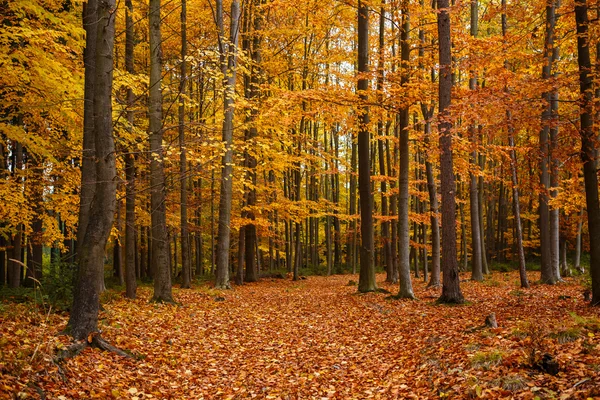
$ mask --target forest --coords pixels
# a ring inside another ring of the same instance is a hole
[[[289,0],[0,0],[0,352],[0,395],[9,398],[551,398],[592,398],[600,395],[600,209],[598,182],[600,118],[600,2],[596,0],[366,0],[293,2]]]

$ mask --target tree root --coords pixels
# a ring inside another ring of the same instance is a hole
[[[97,348],[101,350],[111,352],[125,358],[134,358],[132,355],[112,345],[105,340],[98,334],[91,334],[87,341],[77,341],[64,350],[59,351],[55,359],[59,363],[68,359],[76,357],[82,351],[86,348],[89,347]]]

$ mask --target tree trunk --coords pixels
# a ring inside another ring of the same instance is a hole
[[[595,156],[597,151],[596,144],[596,137],[593,127],[593,95],[592,91],[593,85],[591,73],[591,64],[589,48],[587,5],[585,0],[577,0],[575,4],[575,14],[577,29],[577,43],[580,87],[580,134],[582,143],[581,156],[583,164],[583,169],[588,220],[588,226],[590,246],[590,270],[592,281],[592,297],[591,304],[595,306],[600,305],[600,205],[598,191],[598,181]]]
[[[386,179],[382,179],[380,184],[381,196],[381,213],[383,220],[381,223],[382,239],[386,272],[386,282],[391,282],[395,283],[392,247],[390,235],[390,223],[387,219],[388,215],[388,205],[387,184]],[[383,103],[383,85],[384,81],[385,55],[384,41],[385,35],[385,0],[382,0],[382,4],[380,8],[379,29],[379,45],[378,50],[379,56],[377,70],[377,96],[380,103]],[[377,123],[379,173],[382,177],[386,177],[384,146],[384,124],[383,117],[380,117]]]
[[[132,299],[136,298],[137,281],[136,280],[136,236],[135,213],[135,158],[133,152],[133,146],[130,146],[130,151],[125,154],[126,199],[125,236],[126,260],[125,273],[126,297]],[[135,74],[134,65],[134,44],[135,44],[132,0],[125,0],[126,24],[126,38],[125,59],[126,71],[131,74]],[[132,109],[135,101],[133,90],[128,87],[127,94],[128,109],[127,111],[128,131],[132,134],[134,121],[134,113]]]
[[[222,0],[217,0],[217,22],[219,26],[219,43],[221,50],[221,56],[223,60],[227,57],[227,64],[222,60],[222,70],[224,77],[224,117],[222,131],[222,140],[225,145],[225,151],[222,160],[222,172],[220,186],[219,213],[216,259],[216,266],[215,289],[229,289],[229,267],[230,233],[233,169],[233,138],[234,100],[236,79],[238,34],[240,10],[239,0],[233,0],[231,4],[231,13],[230,36],[228,49],[225,54],[223,38],[224,34],[223,23]]]
[[[546,92],[543,96],[547,103],[546,107],[542,113],[542,127],[539,140],[541,157],[540,166],[540,183],[542,187],[539,200],[540,226],[541,282],[548,284],[555,284],[556,280],[552,263],[552,245],[549,204],[549,198],[548,193],[550,186],[549,161],[550,154],[549,135],[552,116],[552,93]],[[542,79],[547,80],[551,78],[552,67],[554,59],[554,31],[556,23],[556,0],[552,0],[546,4],[546,29],[544,47],[544,57],[546,61],[543,67],[542,74]]]
[[[161,23],[161,0],[150,0],[149,7],[150,53],[151,60],[150,67],[149,121],[151,161],[150,165],[151,207],[152,255],[151,265],[154,281],[154,289],[153,300],[159,302],[172,302],[171,283],[171,270],[169,250],[169,238],[166,222],[166,190],[164,168],[163,136],[162,119],[162,93],[161,89],[162,75],[162,43],[160,27]]]
[[[477,281],[483,281],[483,276],[481,242],[481,235],[479,219],[480,212],[479,207],[478,184],[477,177],[473,171],[470,171],[470,199],[471,245],[472,249],[471,266],[471,279]],[[470,31],[471,36],[476,38],[478,34],[478,0],[471,0]],[[470,138],[474,147],[477,143],[477,131],[476,124],[474,121],[469,128]],[[469,89],[473,91],[477,90],[477,79],[475,71],[471,71],[471,76],[469,80]],[[478,153],[474,149],[471,154],[471,166],[474,170],[478,168]]]
[[[103,279],[104,267],[103,263],[105,246],[113,224],[116,201],[116,173],[114,144],[112,124],[112,103],[113,51],[115,32],[115,0],[106,0],[98,4],[97,12],[91,13],[98,19],[88,20],[88,29],[97,28],[97,41],[93,57],[95,69],[93,103],[85,103],[85,107],[93,106],[93,130],[85,133],[92,134],[94,143],[94,164],[96,180],[93,191],[94,195],[90,204],[86,218],[85,234],[79,244],[79,266],[69,324],[73,338],[77,340],[86,340],[89,334],[98,330],[99,296]]]
[[[398,221],[399,257],[399,261],[398,265],[400,286],[397,297],[402,298],[415,298],[412,287],[410,272],[410,253],[409,200],[409,132],[408,128],[409,118],[409,108],[407,104],[399,111],[399,154],[400,158],[399,167]],[[401,79],[401,85],[405,86],[408,82],[409,78],[410,47],[409,38],[410,25],[408,11],[408,0],[404,0],[402,4],[401,51],[401,66],[402,70]]]
[[[348,233],[347,250],[346,254],[347,258],[347,268],[352,271],[353,275],[356,271],[356,254],[357,242],[356,238],[357,224],[356,218],[357,198],[356,194],[357,190],[357,180],[356,176],[357,166],[357,144],[351,135],[351,149],[350,172],[349,181],[350,179],[349,207],[350,223],[350,232]]]
[[[508,109],[506,115],[508,130],[508,139],[510,150],[512,187],[513,207],[513,213],[515,221],[515,233],[517,245],[517,252],[519,263],[520,283],[522,288],[528,288],[529,286],[526,271],[525,257],[523,245],[523,238],[518,185],[517,166],[517,159],[514,140],[514,128],[512,124],[512,113]],[[507,32],[506,0],[502,0],[502,14],[501,21],[503,38],[505,39]],[[508,68],[508,61],[505,61],[505,67]],[[509,88],[507,86],[504,91],[509,92]]]
[[[191,265],[189,257],[189,235],[187,211],[188,206],[187,183],[187,152],[185,142],[185,103],[187,79],[187,64],[186,60],[187,50],[187,0],[181,0],[181,12],[180,16],[181,26],[181,54],[179,98],[178,117],[178,134],[180,154],[180,214],[181,252],[182,274],[182,288],[191,288]]]
[[[95,160],[94,123],[94,110],[93,103],[95,94],[94,93],[96,49],[97,43],[98,0],[89,0],[84,4],[83,15],[83,24],[86,34],[86,38],[84,54],[83,58],[85,70],[84,75],[84,104],[90,107],[84,107],[83,121],[84,125],[83,130],[83,144],[81,172],[80,206],[78,216],[77,241],[82,242],[89,217],[89,208],[94,194],[96,178]]]
[[[453,169],[452,140],[451,132],[452,126],[448,109],[451,104],[452,76],[451,41],[450,19],[448,9],[448,0],[438,0],[438,13],[437,18],[439,42],[439,60],[440,64],[439,87],[439,120],[438,127],[440,135],[439,144],[441,153],[440,160],[440,174],[442,198],[442,263],[443,279],[442,294],[438,301],[445,303],[462,303],[464,299],[460,289],[460,281],[456,253],[456,204],[455,195],[456,187]]]
[[[583,269],[580,264],[581,263],[582,241],[582,230],[583,224],[584,208],[582,208],[579,214],[578,221],[576,241],[575,258],[574,265],[575,269],[581,273],[583,273]]]
[[[369,112],[368,107],[363,104],[360,108],[359,116],[358,151],[359,181],[361,228],[360,263],[360,270],[358,288],[358,292],[371,292],[377,289],[373,260],[374,254],[373,209],[373,204],[371,188],[370,151]],[[357,91],[362,102],[367,102],[368,79],[363,74],[368,73],[369,49],[368,45],[369,25],[368,7],[363,1],[359,0],[358,5],[358,71],[359,77],[357,87]]]

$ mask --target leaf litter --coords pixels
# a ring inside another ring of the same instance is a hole
[[[461,284],[467,303],[459,306],[438,305],[435,301],[440,292],[415,279],[413,283],[417,300],[396,300],[383,293],[357,294],[354,286],[347,286],[349,276],[309,277],[304,281],[265,280],[220,292],[202,285],[192,290],[174,289],[179,306],[150,303],[151,288],[140,287],[136,301],[110,295],[99,318],[103,338],[136,356],[130,360],[89,347],[75,358],[57,364],[54,357],[59,350],[69,345],[69,337],[59,335],[65,328],[68,315],[36,309],[32,304],[3,303],[0,310],[0,398],[228,399],[306,399],[495,398],[538,399],[549,398],[592,398],[600,396],[600,312],[583,301],[583,289],[578,280],[568,278],[556,286],[534,285],[529,289],[519,289],[517,273],[494,273],[481,283],[466,281]],[[557,361],[559,369],[555,376],[539,368],[539,361],[550,355]],[[484,326],[484,319],[494,311],[500,327],[491,329]],[[379,286],[395,294],[397,286],[383,282],[384,275],[378,275]]]

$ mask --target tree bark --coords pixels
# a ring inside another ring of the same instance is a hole
[[[407,103],[401,109],[399,113],[399,154],[400,158],[399,167],[398,221],[399,257],[399,261],[398,265],[400,286],[397,297],[414,299],[415,297],[413,292],[410,271],[410,248],[409,203],[410,199],[409,194],[409,133],[408,129],[409,117],[409,107]],[[404,0],[402,6],[401,49],[401,66],[402,70],[401,77],[401,85],[405,86],[408,82],[409,78],[410,47],[409,38],[410,23],[408,12],[408,0]]]
[[[540,178],[541,190],[539,198],[540,230],[541,274],[541,282],[548,284],[555,284],[556,280],[552,263],[551,242],[551,232],[549,202],[549,195],[550,181],[549,166],[550,148],[549,139],[550,125],[552,118],[552,93],[547,92],[542,95],[548,104],[542,113],[542,127],[539,140],[541,157],[540,164]],[[547,80],[551,78],[552,67],[554,59],[554,48],[556,17],[556,0],[550,0],[546,6],[546,29],[544,47],[544,58],[546,62],[543,67],[542,74],[542,79]]]
[[[225,53],[223,40],[224,32],[223,25],[222,0],[217,0],[217,23],[219,27],[219,42],[222,59],[228,58],[226,62],[222,61],[222,70],[224,77],[224,117],[222,129],[222,141],[225,147],[222,159],[222,171],[220,185],[220,190],[217,243],[215,289],[230,289],[229,266],[231,209],[233,170],[233,151],[232,146],[233,140],[234,101],[236,78],[238,34],[240,10],[239,0],[233,0],[231,4],[230,22],[230,36],[228,49]]]
[[[598,181],[595,157],[597,153],[596,142],[596,136],[593,129],[593,95],[592,91],[593,85],[591,73],[591,64],[589,48],[587,5],[585,0],[575,0],[575,13],[577,36],[577,46],[579,73],[580,91],[580,134],[582,143],[581,156],[583,167],[587,211],[588,217],[588,226],[590,246],[590,270],[592,281],[592,297],[591,304],[595,306],[600,305],[600,205],[598,191]]]
[[[135,158],[133,152],[133,146],[130,146],[131,150],[125,154],[126,197],[125,237],[126,257],[126,273],[125,277],[126,293],[126,298],[135,299],[137,286],[136,275],[136,236],[135,213]],[[134,44],[135,44],[132,0],[125,0],[126,24],[126,38],[125,59],[126,71],[131,74],[135,74],[134,65]],[[128,87],[127,94],[128,109],[127,113],[128,129],[130,133],[133,131],[134,117],[133,107],[135,100],[134,94],[132,89]]]
[[[181,0],[181,13],[180,18],[181,24],[181,54],[179,98],[178,117],[178,134],[180,153],[180,223],[182,275],[182,288],[191,288],[191,267],[189,246],[190,242],[189,236],[188,219],[187,168],[187,151],[185,141],[185,100],[187,84],[187,63],[186,59],[187,51],[187,0]]]
[[[360,269],[358,288],[358,292],[371,292],[377,289],[373,259],[374,255],[373,206],[371,187],[370,143],[369,120],[368,105],[360,105],[359,118],[358,149],[359,182],[361,226]],[[362,0],[358,1],[358,77],[357,91],[362,102],[367,102],[368,79],[364,76],[368,71],[369,46],[368,48],[369,22],[369,8]]]
[[[115,0],[101,0],[97,6],[96,20],[87,22],[97,29],[94,59],[94,85],[93,102],[84,104],[87,108],[93,105],[93,131],[86,131],[87,134],[92,134],[94,143],[94,164],[96,180],[93,191],[94,195],[90,204],[86,218],[87,228],[79,246],[79,266],[69,324],[73,338],[77,340],[86,340],[89,334],[98,330],[99,295],[103,279],[104,267],[103,263],[105,246],[113,223],[116,201],[116,178],[115,151],[112,126],[112,101],[113,51],[115,32]]]
[[[453,167],[452,142],[450,114],[448,109],[451,104],[452,76],[451,53],[451,36],[448,0],[438,0],[439,11],[437,17],[439,44],[439,61],[440,65],[439,86],[439,116],[438,128],[440,133],[439,144],[441,153],[440,160],[440,172],[442,199],[442,265],[443,277],[442,294],[438,301],[445,303],[462,303],[464,299],[460,289],[460,280],[457,261],[456,250],[456,202],[455,198],[456,188]]]
[[[479,216],[480,212],[479,207],[478,184],[477,176],[471,169],[470,174],[470,204],[471,244],[472,249],[471,266],[471,279],[477,281],[483,281],[483,276],[481,242],[481,233],[479,221]],[[478,0],[471,0],[470,33],[473,38],[476,38],[478,34]],[[477,143],[477,131],[476,122],[473,122],[469,128],[470,139],[474,147]],[[477,79],[475,71],[471,71],[471,76],[469,79],[469,89],[473,91],[477,90]],[[471,165],[472,169],[478,169],[478,152],[474,149],[471,154]]]
[[[154,283],[153,301],[162,302],[173,302],[171,284],[171,269],[169,251],[169,237],[166,222],[166,191],[164,165],[162,114],[162,55],[161,20],[161,0],[149,0],[150,60],[150,79],[149,110],[150,150],[151,156],[150,169],[151,221],[152,253],[151,268],[153,273]]]

